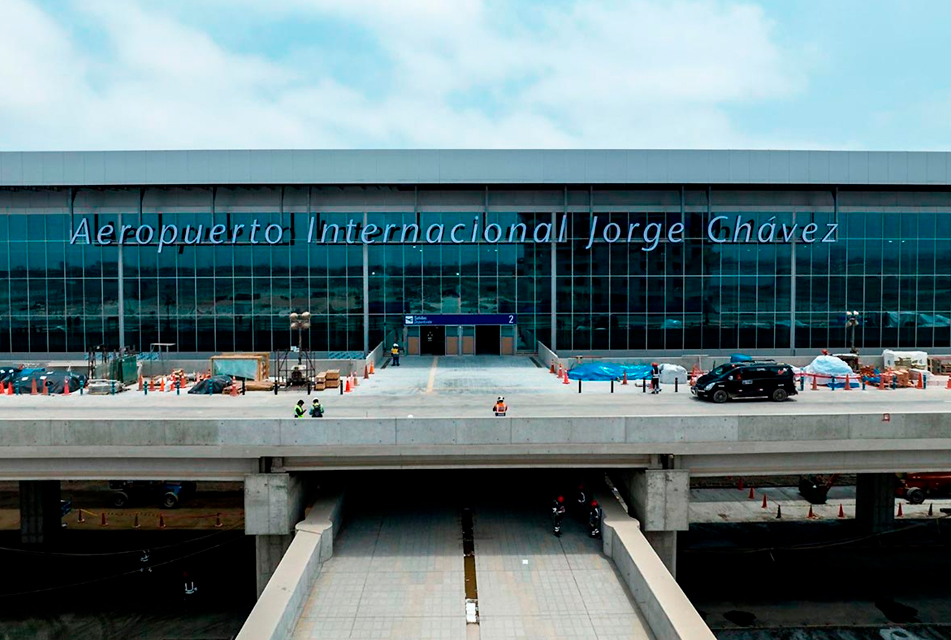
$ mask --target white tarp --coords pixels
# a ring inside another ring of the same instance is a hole
[[[663,384],[672,384],[676,381],[681,384],[686,384],[688,379],[686,369],[680,365],[666,363],[659,365],[660,375],[660,382]]]
[[[919,368],[926,369],[928,365],[928,353],[921,351],[903,351],[883,350],[883,357],[885,368],[896,368],[896,362],[899,360],[910,360],[915,368]]]
[[[828,376],[842,377],[849,376],[856,377],[857,375],[846,362],[834,356],[823,356],[817,356],[812,363],[803,368],[803,371],[809,374],[818,374]]]

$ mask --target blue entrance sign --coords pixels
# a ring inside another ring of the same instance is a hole
[[[404,315],[404,326],[420,326],[424,325],[435,326],[458,325],[517,325],[517,315],[513,314],[438,314],[434,315]]]

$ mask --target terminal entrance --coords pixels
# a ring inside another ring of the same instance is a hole
[[[421,355],[444,355],[446,352],[446,327],[438,326],[421,327],[420,350]]]
[[[517,328],[517,320],[515,315],[498,315],[480,316],[464,315],[418,316],[406,316],[403,340],[407,347],[407,355],[427,355],[431,356],[454,355],[515,355]]]
[[[501,355],[501,335],[500,326],[475,326],[475,355]]]

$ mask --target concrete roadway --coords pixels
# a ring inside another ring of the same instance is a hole
[[[296,400],[320,397],[328,418],[401,417],[489,417],[496,396],[504,394],[512,417],[614,417],[618,416],[838,414],[906,412],[951,413],[951,390],[946,389],[946,378],[938,378],[928,389],[866,390],[806,390],[783,404],[764,400],[739,400],[717,405],[692,397],[685,385],[675,394],[672,385],[665,385],[662,394],[643,393],[633,382],[626,387],[616,383],[613,395],[608,382],[583,382],[581,395],[576,381],[563,386],[547,369],[539,368],[527,357],[468,356],[464,357],[404,357],[402,366],[380,369],[368,380],[361,380],[354,392],[341,396],[337,389],[313,393],[309,397],[302,391],[285,391],[278,396],[264,392],[253,392],[243,397],[213,396],[130,391],[113,396],[0,396],[0,419],[43,419],[270,418],[292,417]]]
[[[383,476],[367,490],[349,492],[346,522],[307,599],[293,636],[293,640],[367,638],[519,640],[646,640],[651,637],[646,624],[609,559],[601,554],[602,541],[589,539],[580,518],[566,516],[562,538],[552,536],[546,489],[556,483],[559,474],[502,472],[476,486],[463,474],[446,474],[439,485],[420,485],[391,475]],[[479,625],[466,625],[465,582],[460,506],[472,507]]]

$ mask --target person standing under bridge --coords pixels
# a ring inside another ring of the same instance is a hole
[[[562,523],[566,510],[564,497],[560,495],[553,501],[552,507],[553,527],[553,532],[556,537],[560,537],[562,530]]]
[[[651,393],[656,394],[660,393],[661,389],[660,388],[659,367],[658,363],[654,362],[655,363],[651,363]]]
[[[601,538],[601,529],[603,518],[603,511],[596,499],[592,499],[590,503],[590,508],[588,520],[589,534],[591,538]]]

